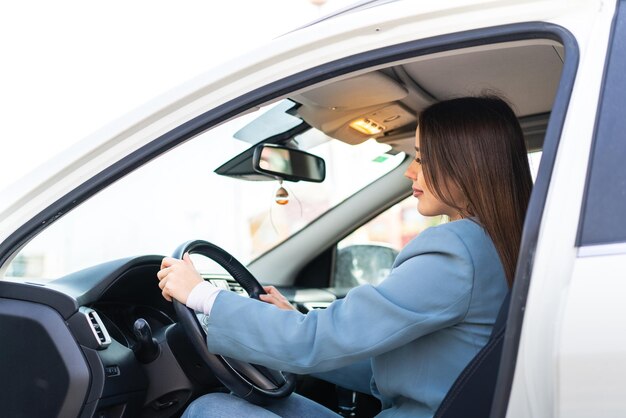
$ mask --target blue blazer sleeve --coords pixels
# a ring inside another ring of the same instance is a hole
[[[208,347],[211,352],[278,369],[302,374],[331,370],[378,355],[404,345],[417,338],[462,321],[468,310],[472,291],[474,271],[470,255],[463,241],[452,229],[443,225],[426,230],[404,248],[397,258],[389,276],[379,286],[363,285],[353,289],[343,298],[332,303],[327,309],[310,311],[306,316],[298,312],[281,310],[272,305],[243,297],[231,292],[219,292],[208,319]]]

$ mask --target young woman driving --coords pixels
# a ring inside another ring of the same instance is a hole
[[[450,222],[426,230],[406,245],[398,256],[388,277],[379,286],[363,285],[355,288],[324,310],[314,310],[305,315],[289,308],[289,304],[273,288],[263,299],[267,304],[219,290],[201,279],[187,255],[181,260],[166,257],[157,276],[165,299],[174,298],[194,309],[208,314],[209,351],[271,368],[302,374],[312,373],[345,387],[372,394],[380,399],[383,409],[379,416],[410,417],[432,417],[456,377],[487,341],[500,306],[513,280],[524,217],[532,186],[524,139],[517,119],[510,107],[498,97],[467,97],[438,102],[419,114],[415,145],[416,156],[404,175],[411,181],[418,211],[425,216],[448,215]],[[185,417],[232,417],[236,416],[275,417],[338,417],[335,413],[296,394],[263,408],[228,394],[208,394],[194,401],[185,412]]]

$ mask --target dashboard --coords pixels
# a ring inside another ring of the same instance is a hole
[[[156,276],[163,256],[135,257],[114,261],[80,271],[47,283],[0,281],[0,288],[5,298],[0,298],[0,336],[3,340],[3,354],[10,355],[19,378],[17,382],[0,384],[0,390],[17,394],[4,411],[10,415],[11,411],[27,412],[31,416],[76,416],[85,417],[178,416],[192,399],[204,393],[223,390],[222,385],[200,359],[177,320],[172,304],[162,297]],[[302,312],[327,306],[337,297],[329,290],[281,288],[281,292]],[[25,339],[7,338],[14,318],[8,311],[21,309],[27,312],[16,326],[29,335],[46,332],[45,338],[35,346]],[[247,296],[245,290],[229,276],[217,274],[203,277],[218,287]],[[43,394],[42,403],[33,402],[22,394],[32,392],[33,379],[42,379],[58,388]],[[145,355],[148,340],[153,340],[157,350],[156,355]],[[42,374],[37,368],[45,368],[50,373]],[[19,367],[27,363],[33,367]],[[56,363],[56,369],[49,366]]]

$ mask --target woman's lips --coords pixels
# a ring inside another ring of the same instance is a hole
[[[419,189],[413,188],[413,196],[416,197],[420,197],[423,193],[423,191]]]

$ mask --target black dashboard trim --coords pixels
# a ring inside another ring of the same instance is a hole
[[[35,284],[4,281],[0,281],[0,294],[3,298],[31,302],[46,305],[50,307],[56,311],[66,320],[78,310],[78,305],[75,299],[68,295],[60,291],[48,287]]]
[[[9,379],[0,379],[0,402],[4,416],[25,416],[22,414],[33,414],[40,417],[53,416],[70,417],[79,415],[86,398],[91,379],[90,370],[80,349],[59,313],[48,306],[31,302],[0,298],[0,333],[2,340],[0,347],[0,366],[3,372],[13,377]],[[36,329],[36,338],[29,338]],[[18,393],[28,393],[28,396],[17,396]]]
[[[22,283],[0,280],[0,295],[5,298],[33,302],[49,306],[58,312],[65,320],[69,320],[71,316],[75,314],[80,306],[86,306],[99,300],[120,277],[137,267],[152,266],[158,269],[163,256],[155,255],[139,256],[112,261],[79,271],[47,283]]]

